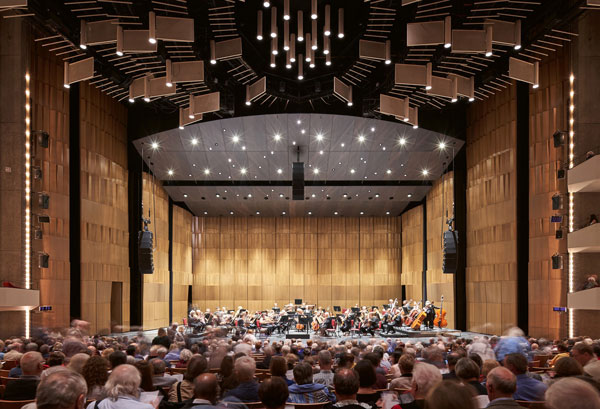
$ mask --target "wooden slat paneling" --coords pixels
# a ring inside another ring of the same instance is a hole
[[[423,243],[423,210],[422,206],[418,206],[403,214],[401,218],[402,228],[402,238],[401,242],[402,248],[402,269],[401,282],[406,288],[406,298],[421,302],[422,295]]]

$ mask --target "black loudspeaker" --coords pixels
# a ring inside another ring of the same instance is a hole
[[[553,135],[553,137],[554,147],[557,148],[565,144],[565,138],[568,132],[564,131],[556,131]]]
[[[444,274],[452,274],[456,273],[457,267],[457,247],[458,233],[455,231],[443,231],[443,264],[442,268]]]
[[[38,267],[41,268],[48,268],[49,266],[49,255],[46,253],[39,253],[38,257],[39,257],[38,263]]]
[[[563,230],[561,229],[559,229],[555,231],[555,238],[558,239],[562,239],[563,237]]]
[[[552,269],[556,270],[558,269],[562,269],[563,267],[563,259],[561,255],[557,254],[554,254],[551,259]]]
[[[304,189],[305,185],[304,180],[304,162],[293,162],[292,171],[292,196],[293,200],[304,200]]]
[[[139,269],[140,273],[145,274],[153,274],[154,269],[153,262],[153,233],[149,231],[140,231],[138,235],[138,261]]]
[[[48,194],[44,193],[40,193],[38,199],[38,203],[40,208],[45,209],[49,209],[49,203],[50,197]]]
[[[552,196],[552,210],[559,210],[563,208],[560,194],[556,194]]]

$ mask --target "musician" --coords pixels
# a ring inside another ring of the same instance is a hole
[[[411,310],[410,303],[413,301],[411,300],[404,300],[403,302],[402,309],[404,313],[406,316],[410,314]]]
[[[435,310],[440,308],[436,306],[430,301],[426,301],[425,309],[424,309],[427,315],[427,316],[424,321],[424,325],[429,329],[433,329],[434,325],[435,314]]]
[[[355,318],[355,314],[350,312],[352,311],[348,309],[349,310],[346,310],[341,318],[341,329],[342,333],[348,333],[352,327],[352,322]]]

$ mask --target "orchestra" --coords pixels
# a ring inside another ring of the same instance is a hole
[[[426,329],[437,328],[446,327],[445,312],[442,308],[435,306],[433,301],[426,301],[423,308],[421,302],[405,299],[400,307],[397,299],[390,300],[388,304],[383,304],[381,311],[378,306],[363,306],[359,308],[358,304],[350,308],[341,308],[335,305],[333,314],[330,309],[305,304],[295,305],[290,303],[281,308],[276,304],[269,310],[251,312],[241,306],[229,311],[226,307],[216,308],[213,313],[210,308],[205,311],[191,307],[188,318],[188,325],[194,333],[202,333],[208,327],[219,327],[233,331],[239,335],[243,335],[247,332],[261,333],[268,336],[274,333],[287,333],[291,330],[316,333],[322,336],[355,334],[375,336],[375,334],[394,334],[399,329],[410,329],[419,331],[424,323]]]

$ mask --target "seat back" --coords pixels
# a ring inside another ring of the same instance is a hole
[[[0,384],[3,385],[8,385],[6,384],[10,381],[20,379],[18,378],[4,377],[0,377]]]
[[[10,361],[5,361],[2,366],[2,369],[9,370],[17,366],[18,362],[15,360],[8,360]]]
[[[264,404],[261,402],[244,402],[248,409],[261,409],[265,408]]]
[[[329,403],[330,402],[322,402],[320,403],[287,403],[287,405],[295,407],[297,409],[322,409],[325,405]]]
[[[28,400],[14,401],[0,400],[0,409],[21,409],[22,406],[35,402],[35,400]]]
[[[532,409],[546,409],[545,402],[543,401],[528,401],[516,400],[517,403],[521,406]]]

